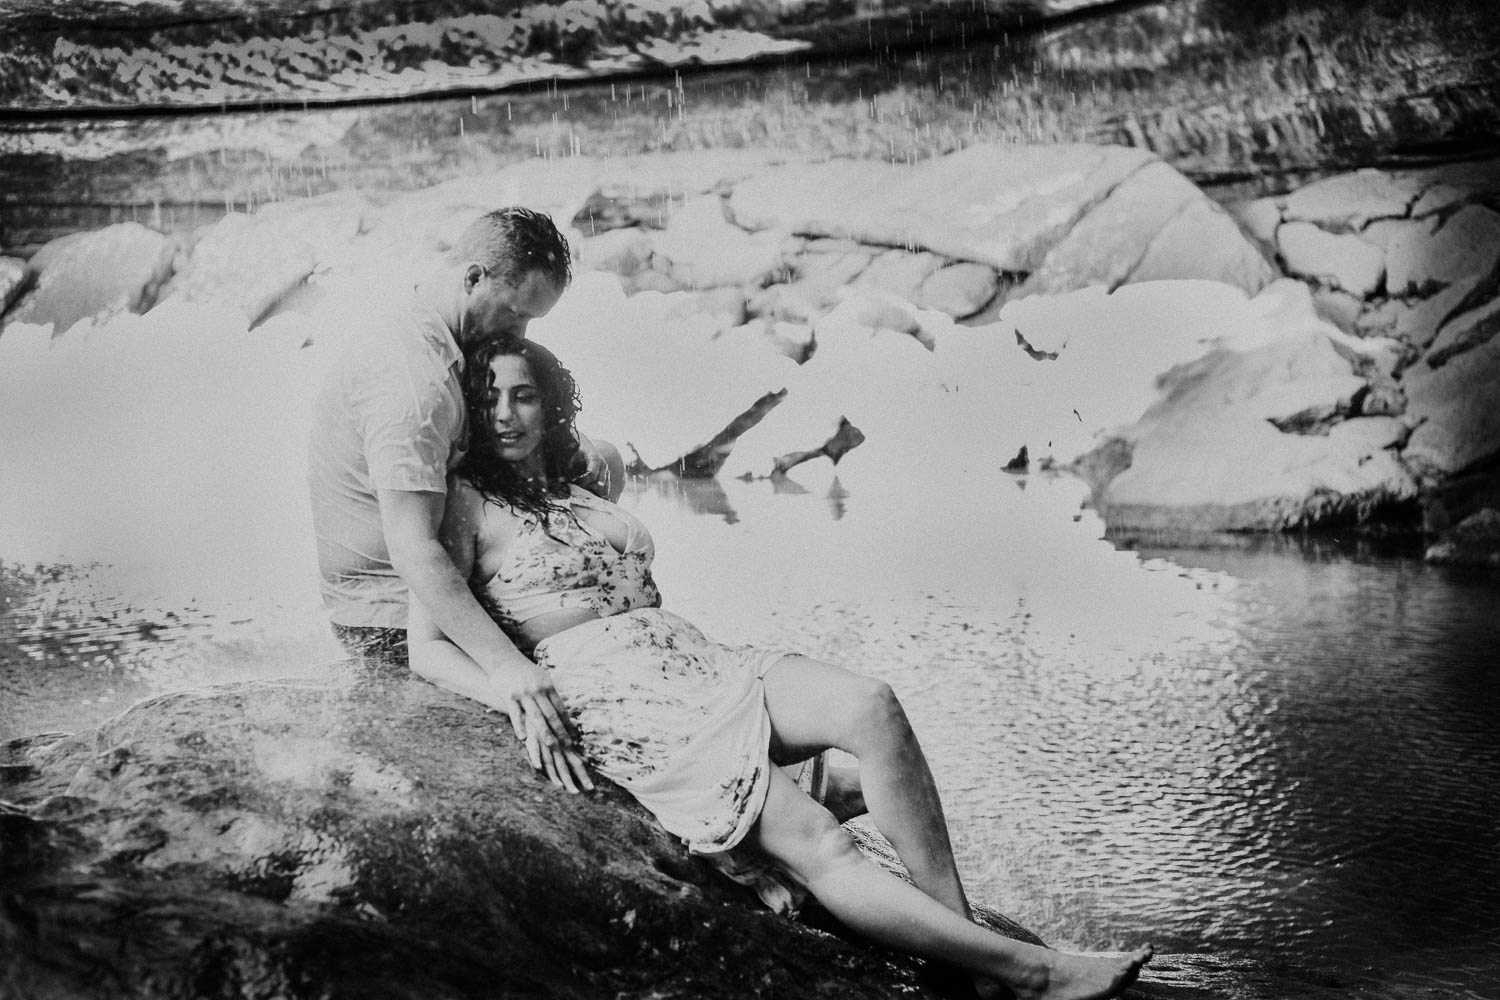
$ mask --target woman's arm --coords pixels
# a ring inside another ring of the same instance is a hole
[[[534,664],[506,640],[506,655],[494,657],[488,670],[455,643],[445,633],[414,590],[408,624],[409,657],[412,670],[438,686],[477,701],[508,716],[516,737],[524,742],[534,768],[545,771],[553,782],[573,792],[594,787],[576,747],[573,734],[566,720],[565,706],[546,671]],[[478,554],[479,530],[484,514],[482,499],[471,488],[454,483],[438,534],[459,578],[466,581],[472,573]]]

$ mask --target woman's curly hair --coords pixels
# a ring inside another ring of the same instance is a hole
[[[570,371],[547,348],[528,340],[505,337],[484,342],[467,355],[463,387],[470,434],[469,448],[455,470],[490,501],[536,515],[545,526],[551,513],[571,513],[565,502],[572,482],[586,466],[574,422],[581,406],[576,383]],[[541,478],[521,474],[515,464],[502,459],[492,422],[493,358],[509,355],[523,359],[540,392],[545,422],[542,441],[538,448],[545,472]]]

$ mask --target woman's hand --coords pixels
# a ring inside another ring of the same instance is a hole
[[[593,789],[594,785],[576,748],[576,735],[567,719],[565,705],[545,669],[531,664],[513,666],[491,674],[490,680],[495,696],[491,704],[507,715],[517,739],[524,743],[533,768],[544,772],[553,783],[573,793]]]
[[[594,785],[588,773],[586,764],[573,744],[563,744],[545,748],[535,734],[529,734],[525,740],[528,754],[535,768],[543,771],[554,784],[574,794],[584,791],[594,791]]]

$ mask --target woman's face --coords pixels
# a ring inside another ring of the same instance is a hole
[[[488,395],[490,429],[495,436],[500,457],[507,462],[525,462],[534,456],[543,439],[545,420],[542,393],[532,376],[529,365],[519,356],[501,354],[490,361],[493,383]]]

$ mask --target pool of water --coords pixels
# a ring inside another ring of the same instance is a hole
[[[1162,952],[1210,954],[1247,962],[1284,982],[1383,984],[1383,996],[1500,996],[1500,681],[1499,581],[1348,546],[1252,542],[1236,548],[1119,550],[1105,541],[1068,480],[1002,475],[959,492],[865,476],[856,469],[835,479],[826,469],[786,482],[634,482],[624,501],[654,528],[666,603],[723,639],[792,648],[886,678],[898,688],[939,777],[963,870],[974,896],[1010,913],[1055,943],[1101,946],[1151,940]],[[254,599],[207,596],[174,607],[120,599],[137,571],[101,565],[41,574],[10,566],[0,627],[0,736],[87,725],[159,690],[244,677],[318,674],[339,656],[302,586]]]
[[[1257,542],[1234,548],[1115,551],[1089,525],[1039,517],[1047,494],[1067,487],[1036,479],[1002,484],[964,517],[890,488],[771,498],[749,486],[731,491],[715,517],[674,518],[668,496],[642,499],[643,515],[690,537],[663,543],[691,551],[692,567],[667,563],[668,596],[697,605],[722,628],[789,645],[885,677],[901,692],[939,775],[965,872],[977,894],[1060,940],[1095,946],[1149,939],[1166,951],[1242,956],[1317,981],[1344,976],[1405,991],[1500,996],[1500,628],[1497,578],[1432,567],[1356,545]],[[750,562],[769,565],[751,586],[795,592],[751,613],[709,588],[718,569]],[[1030,544],[994,538],[997,517],[1030,525]],[[891,533],[913,519],[931,521],[916,542]],[[784,546],[797,556],[757,555]],[[816,594],[799,593],[814,574]]]

